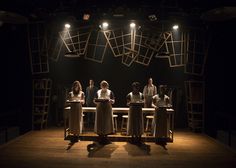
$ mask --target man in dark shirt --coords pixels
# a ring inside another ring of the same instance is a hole
[[[86,91],[85,96],[86,100],[85,102],[87,107],[95,107],[96,105],[95,103],[94,105],[93,99],[94,101],[94,96],[95,96],[98,89],[98,87],[94,86],[94,82],[91,78],[89,81],[89,86],[86,87]],[[89,111],[86,115],[87,119],[87,123],[89,127],[92,127],[94,125],[95,115],[94,113],[90,112]]]

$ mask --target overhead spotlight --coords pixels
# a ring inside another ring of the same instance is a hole
[[[153,15],[149,15],[148,17],[150,21],[156,21],[157,19],[157,17],[154,13]]]
[[[103,22],[102,25],[103,28],[108,28],[108,23],[107,22]]]
[[[69,29],[71,27],[70,24],[65,24],[65,28]]]
[[[106,30],[108,28],[109,24],[107,22],[103,22],[101,26],[100,24],[99,26],[102,30]]]
[[[131,23],[130,26],[130,28],[135,28],[136,24],[135,26],[135,23]]]
[[[108,30],[107,29],[109,25],[107,22],[103,22],[100,26],[99,24],[100,29],[104,30]]]
[[[180,27],[178,25],[174,25],[172,28],[175,30],[176,30]]]

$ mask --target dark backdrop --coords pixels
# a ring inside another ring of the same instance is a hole
[[[53,80],[53,87],[54,91],[59,85],[62,88],[69,88],[74,80],[80,80],[84,91],[90,78],[94,79],[97,86],[99,85],[100,81],[104,79],[108,81],[110,85],[110,89],[114,91],[116,98],[116,102],[113,106],[125,106],[125,96],[131,89],[130,85],[134,81],[139,81],[143,87],[149,77],[152,77],[155,85],[165,84],[176,89],[176,100],[178,103],[176,111],[176,127],[184,127],[187,125],[184,94],[184,81],[188,78],[183,72],[183,68],[170,68],[167,59],[159,59],[153,58],[148,67],[134,63],[129,68],[121,63],[121,58],[115,58],[108,49],[103,63],[101,64],[90,61],[83,58],[66,58],[61,56],[58,62],[50,62],[50,74],[32,76],[31,74],[28,50],[27,33],[27,29],[25,25],[18,25],[4,24],[0,27],[1,41],[1,59],[2,85],[3,83],[2,92],[3,104],[1,110],[1,126],[6,125],[19,125],[22,133],[26,132],[31,129],[32,97],[32,78],[48,77]],[[222,87],[227,87],[227,81],[224,77],[226,73],[225,71],[226,61],[230,56],[234,55],[234,43],[228,41],[232,41],[232,33],[230,37],[225,33],[234,31],[234,20],[212,24],[210,27],[212,35],[212,42],[210,46],[209,53],[207,60],[205,77],[206,85],[206,131],[210,136],[215,136],[217,129],[223,124],[219,124],[219,114],[227,114],[234,115],[226,109],[224,105],[225,99],[221,98],[225,96],[226,92]],[[222,120],[227,123],[229,118],[223,118]],[[50,116],[52,121],[55,117]]]

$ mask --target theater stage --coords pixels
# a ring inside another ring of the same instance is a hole
[[[167,144],[166,149],[162,146],[158,145],[153,142],[146,142],[138,146],[124,141],[118,141],[104,146],[97,144],[92,141],[83,140],[70,146],[68,141],[64,139],[64,128],[47,128],[49,129],[38,131],[31,131],[1,146],[0,147],[0,168],[60,168],[64,167],[69,168],[127,168],[131,167],[140,168],[197,168],[205,167],[210,168],[236,168],[236,153],[213,139],[203,134],[190,132],[187,130],[176,130],[174,136],[174,141]]]

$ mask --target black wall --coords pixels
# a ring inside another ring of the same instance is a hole
[[[1,46],[1,69],[2,77],[1,75],[2,91],[2,103],[0,115],[0,127],[19,126],[21,133],[28,132],[31,128],[31,109],[32,105],[31,96],[32,96],[31,87],[32,83],[31,79],[32,77],[30,68],[29,59],[27,38],[27,29],[26,25],[16,25],[4,23],[0,28]]]
[[[233,100],[230,96],[234,97],[233,74],[235,64],[233,58],[235,55],[235,44],[234,40],[236,37],[235,33],[236,25],[235,27],[236,20],[234,19],[224,21],[212,22],[209,26],[210,30],[212,39],[207,60],[205,76],[206,86],[206,133],[216,138],[217,130],[231,131],[236,129],[236,116],[234,111],[229,104],[234,104]]]

